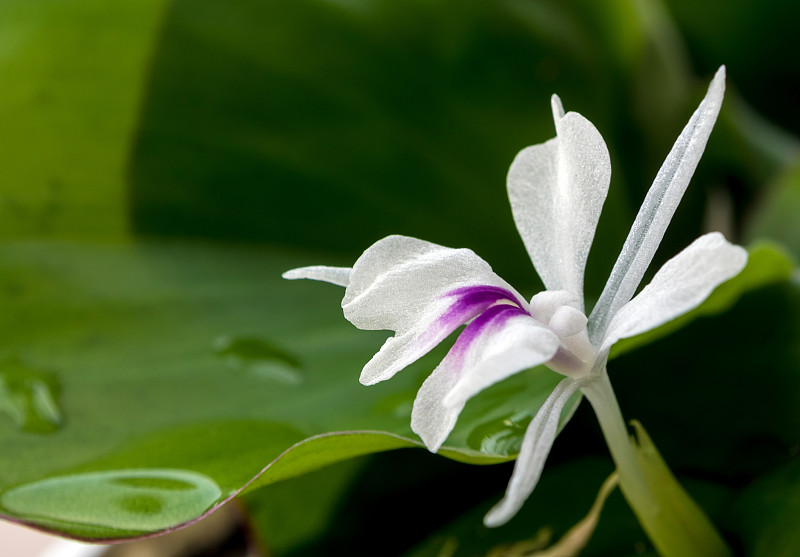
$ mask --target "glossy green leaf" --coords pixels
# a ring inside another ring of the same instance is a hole
[[[36,1],[4,1],[0,7],[0,109],[0,182],[2,189],[0,208],[0,237],[91,237],[124,235],[128,230],[126,170],[149,63],[167,0],[119,0],[112,6],[102,0]]]
[[[205,247],[182,244],[124,245],[25,244],[0,248],[0,324],[6,333],[0,344],[0,503],[5,516],[74,536],[93,539],[126,538],[166,529],[196,519],[239,491],[298,475],[346,458],[389,449],[422,445],[409,430],[410,406],[419,384],[443,354],[441,349],[391,381],[369,388],[358,384],[359,369],[379,347],[385,334],[358,331],[343,319],[339,303],[342,293],[338,287],[282,281],[279,273],[308,260],[274,251],[223,246]],[[511,459],[518,448],[525,425],[559,379],[555,373],[539,367],[485,392],[468,406],[442,454],[459,460],[487,463]]]

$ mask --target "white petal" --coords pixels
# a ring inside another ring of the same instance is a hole
[[[571,112],[564,115],[559,99],[553,97],[553,109],[557,137],[542,144],[526,148],[517,155],[508,172],[508,191],[514,220],[534,265],[548,290],[565,290],[582,295],[585,264],[609,185],[611,170],[608,150],[599,132],[589,121],[579,114]]]
[[[289,280],[304,279],[309,279],[321,281],[345,287],[349,284],[352,269],[344,267],[312,266],[292,269],[283,273],[282,277]]]
[[[632,300],[620,309],[609,326],[601,351],[608,348],[620,339],[637,335],[659,326],[691,310],[704,301],[717,286],[739,273],[745,266],[748,254],[743,248],[730,244],[719,232],[703,235],[669,261],[657,272],[652,281]]]
[[[576,379],[566,378],[560,382],[539,410],[526,431],[520,451],[504,498],[490,510],[484,519],[484,524],[488,527],[496,527],[505,524],[517,513],[532,492],[538,482],[545,462],[556,436],[561,412],[569,399],[588,379]]]
[[[515,290],[492,271],[489,265],[470,250],[448,248],[410,237],[390,236],[369,247],[354,265],[342,304],[345,317],[362,330],[393,330],[397,334],[388,340],[362,371],[361,383],[372,384],[387,379],[426,353],[459,327],[499,300],[513,303],[527,311],[527,304]]]
[[[558,338],[550,331],[520,309],[509,305],[498,305],[487,310],[468,325],[445,358],[424,382],[415,400],[411,420],[412,430],[419,435],[430,451],[436,452],[452,430],[462,409],[470,398],[484,389],[520,371],[534,367],[548,361],[557,351],[559,344]]]
[[[644,274],[685,191],[704,150],[720,109],[725,89],[725,70],[723,65],[717,72],[709,87],[707,94],[679,136],[658,173],[641,207],[605,287],[589,319],[589,327],[592,341],[596,342],[605,335],[606,328],[616,312],[632,298]]]

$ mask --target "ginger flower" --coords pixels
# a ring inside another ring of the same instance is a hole
[[[620,339],[644,333],[697,307],[718,285],[736,275],[746,265],[747,253],[715,232],[700,237],[664,265],[637,295],[637,290],[701,156],[720,109],[724,91],[724,67],[717,72],[705,97],[674,144],[644,201],[601,296],[587,318],[583,294],[584,268],[610,181],[611,170],[608,150],[597,128],[577,112],[565,113],[557,95],[551,99],[557,137],[524,149],[515,157],[508,174],[508,193],[515,223],[535,268],[547,289],[526,300],[471,250],[445,247],[411,237],[389,236],[369,247],[351,268],[313,266],[286,271],[284,278],[320,280],[346,287],[342,305],[344,316],[361,330],[390,330],[395,333],[364,367],[359,380],[367,386],[389,379],[466,324],[451,349],[422,385],[413,404],[411,426],[430,450],[436,453],[451,432],[466,402],[486,387],[524,370],[543,364],[564,377],[528,425],[505,497],[485,516],[487,526],[501,526],[517,512],[536,485],[557,432],[562,409],[573,394],[580,390],[594,407],[618,467],[624,493],[631,501],[637,490],[647,490],[641,479],[606,371],[609,348]]]

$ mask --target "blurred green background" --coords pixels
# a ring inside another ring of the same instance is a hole
[[[540,286],[511,220],[505,190],[505,173],[517,150],[554,136],[548,98],[552,93],[596,124],[612,151],[612,183],[587,270],[587,296],[599,294],[638,207],[667,152],[720,64],[727,65],[728,89],[723,110],[700,166],[654,262],[653,270],[707,228],[719,229],[738,244],[770,239],[800,258],[800,70],[795,39],[800,4],[791,0],[748,1],[364,0],[7,0],[0,3],[0,238],[3,244],[1,287],[10,303],[1,355],[63,372],[59,398],[67,408],[85,369],[99,377],[79,399],[85,407],[113,385],[119,367],[129,389],[154,389],[158,378],[176,372],[175,381],[157,387],[176,397],[187,380],[180,358],[209,340],[190,325],[197,320],[287,337],[318,320],[321,332],[338,327],[337,292],[306,296],[312,289],[281,282],[276,276],[289,265],[352,262],[370,243],[393,232],[474,250],[521,291],[532,294]],[[674,335],[611,364],[624,415],[642,420],[662,452],[744,555],[794,555],[800,540],[786,525],[797,510],[800,408],[800,291],[795,277],[746,296],[727,314],[700,320]],[[482,509],[502,492],[509,467],[473,468],[415,451],[381,455],[253,491],[247,498],[263,538],[277,555],[327,554],[345,546],[357,555],[436,555],[452,539],[463,540],[452,555],[481,555],[496,544],[532,535],[550,519],[560,533],[585,511],[610,465],[592,415],[582,407],[559,441],[527,516],[490,535],[479,527]],[[79,468],[109,447],[84,458],[85,434],[133,452],[135,433],[87,419],[84,432],[67,413],[63,434],[36,437],[0,422],[0,435],[13,450],[0,459],[0,477],[6,487],[20,482],[27,462],[51,458]],[[259,399],[251,384],[233,381],[208,384],[224,393],[219,409],[197,389],[180,397],[182,408],[151,412],[152,428],[192,425],[212,416],[254,418]],[[399,430],[405,417],[336,418],[337,409],[349,404],[350,391],[330,406],[330,417],[286,418],[298,431],[281,431],[274,451],[312,433],[348,428]],[[612,555],[648,551],[622,500],[612,502],[588,555]],[[100,329],[121,322],[100,360],[80,360],[92,349],[83,335],[53,324],[56,315]],[[360,359],[375,347],[371,335],[365,346],[339,357],[337,377],[356,383]],[[144,304],[164,305],[173,300],[180,311],[147,336]],[[441,489],[442,505],[411,520],[399,513],[397,501],[423,502]],[[117,244],[145,259],[145,275],[113,258]],[[434,362],[428,361],[399,388],[406,398]],[[565,505],[561,490],[586,480],[577,505]],[[299,516],[300,532],[275,527],[276,516]],[[124,422],[111,400],[92,416]],[[64,472],[65,464],[42,468],[41,479]],[[434,533],[474,506],[449,532]],[[316,363],[337,358],[320,347]],[[242,470],[232,483],[241,486],[252,474]],[[268,463],[253,454],[251,472]],[[137,313],[116,318],[119,304]],[[52,438],[74,435],[54,450]],[[220,450],[236,455],[220,434]],[[408,480],[386,486],[393,473]],[[203,359],[203,374],[219,372]],[[347,544],[364,539],[364,553]],[[63,303],[60,313],[41,308]]]

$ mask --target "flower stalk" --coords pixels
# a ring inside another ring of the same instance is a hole
[[[660,555],[667,557],[729,557],[731,552],[721,536],[703,511],[685,491],[669,470],[647,434],[638,422],[633,422],[638,436],[636,441],[629,435],[605,367],[600,376],[594,381],[583,387],[582,391],[592,406],[600,425],[619,474],[620,488],[643,528]]]

